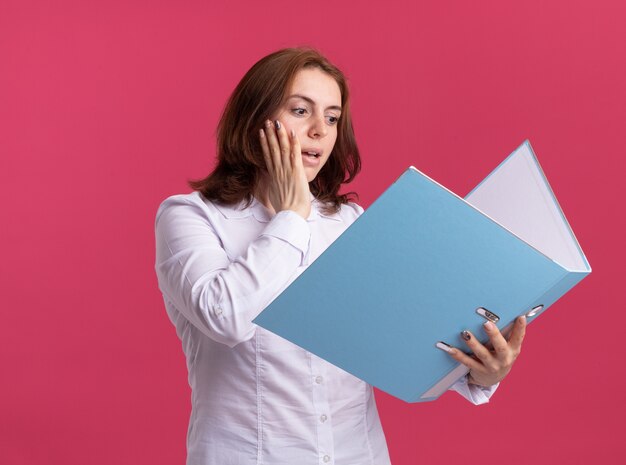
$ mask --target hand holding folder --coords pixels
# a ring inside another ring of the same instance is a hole
[[[520,352],[523,339],[525,334],[526,322],[525,315],[516,319],[507,338],[499,330],[493,321],[487,321],[483,326],[485,332],[489,338],[489,343],[486,347],[478,341],[469,331],[462,331],[461,336],[475,357],[470,356],[446,343],[438,342],[436,346],[448,353],[456,360],[469,368],[469,382],[487,387],[498,383],[507,375]]]
[[[386,392],[409,402],[435,400],[469,370],[435,347],[439,341],[455,344],[461,331],[469,330],[484,343],[488,340],[481,326],[489,319],[505,333],[517,317],[525,314],[529,324],[589,273],[591,269],[527,141],[504,161],[463,200],[413,167],[408,169],[313,263],[255,319],[255,323],[287,339]],[[350,279],[350,286],[344,287],[336,283]],[[315,299],[303,298],[315,294]]]

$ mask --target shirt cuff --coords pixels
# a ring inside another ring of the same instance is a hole
[[[479,405],[488,403],[491,397],[499,385],[499,383],[488,387],[485,387],[468,383],[468,375],[465,375],[452,385],[450,389],[457,392],[475,405]]]
[[[311,233],[309,225],[307,221],[295,212],[291,210],[284,210],[277,213],[271,220],[261,235],[275,237],[288,243],[297,249],[302,253],[301,265],[307,265],[309,260],[310,237]]]

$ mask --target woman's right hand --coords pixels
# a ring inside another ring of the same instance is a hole
[[[305,219],[309,216],[311,207],[310,192],[301,157],[301,149],[299,141],[293,130],[289,136],[286,129],[278,120],[274,123],[268,120],[260,131],[259,135],[262,149],[269,175],[268,187],[268,198],[276,213],[285,210],[293,210]]]

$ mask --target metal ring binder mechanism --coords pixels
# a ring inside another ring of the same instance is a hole
[[[489,321],[496,323],[500,320],[499,316],[491,312],[483,307],[478,307],[475,312],[482,316]]]
[[[257,317],[254,322],[388,393],[408,402],[435,400],[469,370],[435,347],[438,340],[457,344],[460,331],[469,330],[486,344],[488,339],[481,327],[487,318],[505,332],[519,315],[526,315],[529,324],[592,271],[554,195],[529,143],[525,141],[463,199],[412,167],[408,168],[373,204]],[[350,287],[341,287],[344,276],[350,276]]]
[[[526,317],[529,318],[536,316],[537,314],[543,310],[544,306],[545,305],[538,305],[534,307],[531,310],[526,313]]]

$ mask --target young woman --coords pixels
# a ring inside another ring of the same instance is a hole
[[[346,229],[364,210],[339,191],[341,184],[350,182],[360,169],[360,158],[351,123],[348,88],[343,74],[315,49],[283,49],[261,59],[247,72],[228,101],[217,130],[217,166],[207,178],[191,183],[194,193],[169,197],[160,205],[156,219],[156,271],[168,315],[176,328],[186,356],[192,395],[192,409],[187,438],[188,465],[238,465],[389,464],[388,453],[371,386],[310,353],[250,322]],[[470,374],[452,387],[476,405],[487,401],[519,353],[526,323],[520,318],[508,342],[494,326],[486,327],[494,349],[488,350],[466,331],[464,337],[475,358],[452,348],[450,355],[470,368]]]

